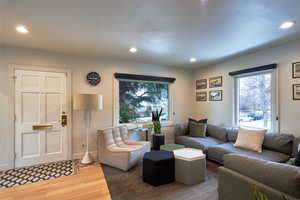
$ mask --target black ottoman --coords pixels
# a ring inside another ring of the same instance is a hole
[[[143,181],[153,186],[159,186],[161,185],[170,183],[175,181],[175,160],[173,152],[165,151],[153,151],[145,153],[145,154],[143,158]]]

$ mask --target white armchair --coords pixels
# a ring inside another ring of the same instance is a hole
[[[142,142],[131,142],[127,140],[124,141],[123,138],[128,138],[128,135],[126,136],[123,134],[128,134],[127,128],[126,126],[126,132],[123,127],[121,132],[121,127],[116,127],[114,128],[109,128],[102,130],[98,131],[98,148],[99,156],[100,163],[106,164],[120,169],[126,171],[134,166],[141,161],[145,152],[150,151],[150,144]]]

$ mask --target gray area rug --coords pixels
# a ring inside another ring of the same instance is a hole
[[[8,170],[4,172],[0,175],[0,189],[12,187],[31,183],[57,178],[62,176],[66,176],[74,174],[76,172],[75,167],[75,162],[70,160],[65,161],[55,162],[51,163],[38,165],[29,167],[19,168]]]
[[[142,177],[142,166],[140,165],[132,169],[128,172],[124,172],[114,168],[102,164],[103,169],[109,188],[113,200],[218,200],[217,187],[217,169],[220,165],[207,161],[206,181],[200,184],[190,186],[175,182],[170,184],[163,185],[158,187],[154,187],[143,182]]]

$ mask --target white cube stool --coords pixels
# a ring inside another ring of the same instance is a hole
[[[184,148],[182,149],[174,150],[175,160],[175,177],[176,181],[189,185],[197,184],[201,183],[205,181],[206,165],[206,156],[201,150],[190,148]]]

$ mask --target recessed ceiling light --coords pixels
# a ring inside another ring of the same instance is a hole
[[[128,50],[132,53],[135,53],[139,50],[135,47],[132,47]]]
[[[195,58],[190,58],[190,62],[193,63],[197,61],[197,59]]]
[[[283,22],[280,26],[281,29],[288,29],[294,26],[295,24],[295,22],[291,21],[285,21],[287,22]]]
[[[29,33],[29,30],[24,26],[17,26],[16,29],[19,33],[25,34]]]

